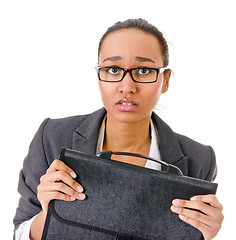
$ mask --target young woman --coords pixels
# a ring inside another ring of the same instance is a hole
[[[119,22],[109,28],[100,41],[98,55],[99,65],[97,69],[98,73],[99,85],[104,108],[88,115],[78,116],[61,119],[47,119],[42,123],[31,144],[20,175],[19,190],[21,196],[14,220],[16,228],[15,234],[16,238],[40,239],[43,229],[49,202],[53,199],[60,199],[66,201],[83,200],[87,197],[83,192],[83,187],[74,180],[76,174],[68,166],[56,159],[62,146],[92,154],[104,150],[133,152],[154,157],[178,166],[184,174],[193,177],[213,181],[216,175],[215,155],[211,147],[202,145],[184,136],[174,133],[153,111],[162,93],[165,93],[168,89],[171,72],[167,67],[169,61],[168,46],[162,34],[158,29],[142,19],[131,19],[124,22]],[[222,207],[215,195],[205,195],[201,196],[195,196],[189,200],[174,199],[171,209],[174,213],[178,214],[181,219],[195,227],[201,231],[205,239],[212,239],[219,231],[223,220]],[[159,164],[153,165],[149,161],[120,156],[115,159],[117,160],[149,168],[160,169]],[[187,160],[183,161],[183,156],[187,156]],[[190,209],[201,210],[196,211]]]

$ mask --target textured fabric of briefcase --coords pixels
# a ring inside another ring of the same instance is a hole
[[[124,163],[107,159],[111,157],[111,152],[107,152],[99,157],[86,154],[68,149],[61,149],[60,159],[77,173],[77,180],[84,188],[84,192],[87,197],[84,201],[77,200],[70,202],[55,200],[50,202],[44,229],[42,239],[52,240],[59,239],[135,239],[139,240],[146,239],[166,239],[170,240],[187,239],[203,239],[200,231],[179,219],[177,214],[171,212],[170,207],[173,199],[177,198],[184,199],[190,199],[193,195],[215,193],[217,188],[217,184],[189,177],[181,176],[181,171],[174,166],[164,163],[165,172],[145,168]]]

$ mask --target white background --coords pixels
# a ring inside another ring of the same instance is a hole
[[[225,220],[221,231],[216,239],[224,239],[228,236],[234,236],[235,220],[235,150],[234,146],[236,133],[235,128],[235,55],[236,51],[235,44],[236,40],[235,27],[235,6],[234,1],[224,0],[185,1],[181,0],[143,1],[78,1],[43,1],[24,0],[18,1],[2,0],[0,4],[0,74],[1,92],[0,96],[1,112],[0,137],[1,155],[1,206],[2,212],[1,235],[8,239],[12,239],[13,226],[12,221],[18,201],[19,196],[17,192],[18,176],[20,170],[30,142],[41,122],[47,117],[55,118],[88,113],[102,107],[97,82],[97,77],[94,68],[97,63],[97,47],[100,38],[107,28],[117,21],[140,17],[144,18],[162,30],[170,44],[171,58],[170,65],[175,74],[171,79],[169,91],[162,97],[157,112],[175,131],[188,136],[202,143],[211,145],[215,149],[218,165],[218,175],[216,181],[219,185],[217,194],[224,207]]]

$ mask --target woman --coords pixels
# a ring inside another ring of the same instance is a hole
[[[81,185],[73,180],[76,176],[75,172],[59,160],[55,160],[62,146],[92,154],[104,150],[133,152],[154,157],[176,165],[183,171],[184,175],[211,181],[215,179],[216,171],[215,157],[211,147],[202,145],[186,137],[174,133],[153,111],[162,93],[165,93],[168,89],[171,72],[167,67],[169,61],[168,46],[161,32],[143,19],[133,19],[123,22],[119,22],[107,30],[100,42],[98,56],[99,67],[97,68],[101,95],[105,108],[99,110],[92,114],[61,119],[47,119],[42,123],[31,144],[20,175],[19,190],[21,197],[14,221],[17,228],[15,235],[18,240],[21,234],[31,239],[40,239],[43,229],[49,202],[53,199],[58,199],[66,201],[82,200],[86,198]],[[219,231],[223,220],[222,207],[215,195],[206,195],[202,196],[196,196],[188,200],[175,199],[170,209],[184,221],[199,229],[202,233],[205,239],[212,239]],[[160,165],[152,165],[149,161],[119,156],[116,160],[149,168],[160,169]],[[188,158],[188,163],[181,160],[185,154]],[[196,211],[190,209],[201,210]]]

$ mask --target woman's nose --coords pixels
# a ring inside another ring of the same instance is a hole
[[[129,72],[127,72],[125,76],[121,82],[120,81],[119,90],[120,92],[128,94],[129,93],[136,93],[137,89],[137,83],[133,81]]]

